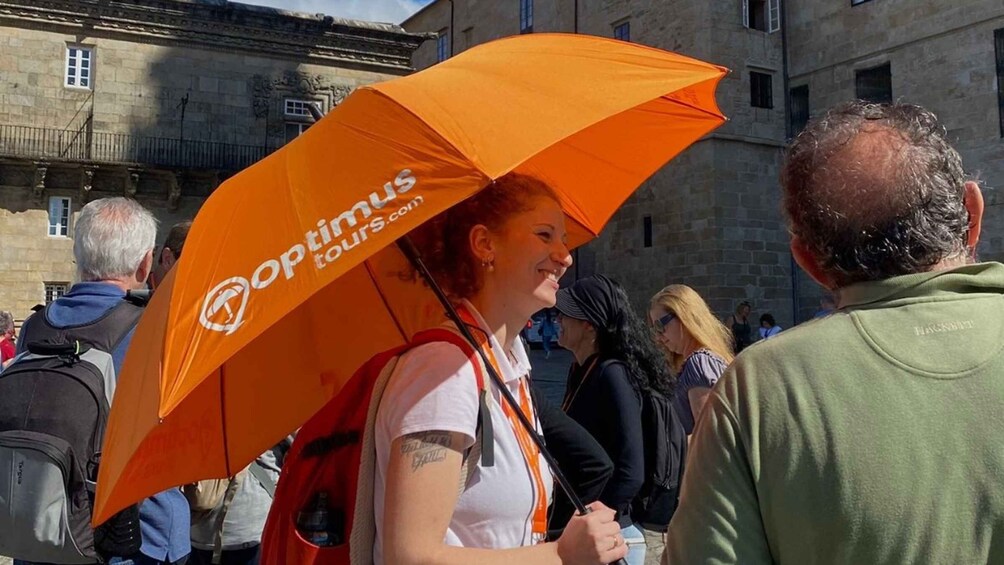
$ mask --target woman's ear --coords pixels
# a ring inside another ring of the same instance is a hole
[[[469,242],[470,248],[475,258],[482,263],[494,261],[495,253],[494,240],[491,232],[488,227],[478,224],[471,228],[469,235]]]

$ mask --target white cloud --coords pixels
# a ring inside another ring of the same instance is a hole
[[[237,0],[242,3],[266,6],[314,14],[319,13],[339,17],[361,20],[380,22],[400,23],[432,0]]]

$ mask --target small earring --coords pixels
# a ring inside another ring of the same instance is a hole
[[[484,268],[489,272],[494,272],[495,267],[494,266],[494,261],[491,259],[483,259],[481,263],[482,267]]]

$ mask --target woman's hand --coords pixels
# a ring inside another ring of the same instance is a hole
[[[592,511],[588,514],[574,516],[569,522],[557,543],[557,551],[563,565],[591,565],[611,563],[625,557],[627,553],[627,547],[620,533],[621,528],[616,520],[616,512],[597,501],[589,505]]]

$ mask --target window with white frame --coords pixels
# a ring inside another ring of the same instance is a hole
[[[68,237],[69,233],[69,226],[71,199],[68,197],[60,197],[54,196],[49,198],[49,205],[48,216],[49,220],[48,227],[48,235],[58,237]]]
[[[437,62],[442,62],[451,56],[449,41],[449,31],[445,29],[439,32],[437,43]]]
[[[288,116],[311,118],[313,117],[309,109],[309,106],[313,106],[318,109],[318,103],[314,101],[294,99],[285,99],[284,114]]]
[[[306,131],[312,124],[308,122],[286,122],[285,127],[285,135],[287,143],[291,141]]]
[[[533,29],[533,0],[520,0],[520,34],[532,33]]]
[[[93,52],[90,47],[77,46],[69,45],[67,51],[65,81],[65,86],[69,87],[90,89],[92,84]]]
[[[619,40],[626,41],[630,41],[630,22],[624,22],[614,26],[613,33],[614,38]]]
[[[50,304],[57,299],[67,293],[69,285],[67,282],[44,282],[45,302],[46,305]]]
[[[780,30],[780,0],[741,0],[742,6],[742,11],[743,25],[748,28],[770,33],[773,33]]]

